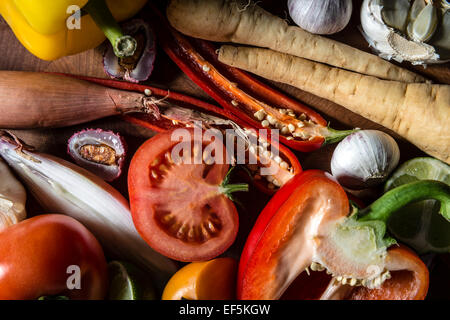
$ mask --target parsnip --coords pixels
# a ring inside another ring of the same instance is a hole
[[[364,52],[342,43],[327,38],[312,34],[296,26],[289,26],[285,20],[271,14],[248,0],[171,0],[167,10],[167,16],[172,26],[179,31],[190,36],[218,42],[231,42],[269,48],[277,51],[320,62],[330,65],[364,74],[375,76],[379,78],[407,82],[424,82],[424,78],[410,71],[399,67],[372,54]]]
[[[446,85],[419,83],[406,83],[384,80],[336,68],[267,49],[229,46],[225,44],[219,51],[219,60],[228,65],[246,70],[268,79],[288,84],[339,104],[354,112],[395,131],[425,152],[445,162],[450,164],[450,86]]]

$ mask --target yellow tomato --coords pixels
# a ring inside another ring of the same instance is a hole
[[[235,289],[237,269],[237,261],[231,258],[220,258],[204,262],[195,262],[187,265],[174,274],[165,287],[162,298],[164,300],[179,300],[183,299],[192,300],[230,300],[235,298]]]

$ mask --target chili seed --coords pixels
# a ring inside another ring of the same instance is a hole
[[[294,132],[295,130],[295,126],[293,124],[289,124],[288,127],[288,128],[290,132]]]
[[[258,119],[260,121],[261,121],[265,118],[266,114],[266,112],[262,109],[254,113],[254,117]]]

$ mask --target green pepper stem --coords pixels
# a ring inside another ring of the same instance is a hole
[[[115,55],[120,58],[133,56],[137,47],[137,41],[133,37],[123,34],[122,29],[114,18],[105,1],[106,0],[89,0],[87,4],[83,8],[92,18],[108,39],[113,47]]]
[[[329,127],[327,127],[328,133],[323,137],[325,138],[324,145],[333,144],[338,142],[342,140],[349,135],[361,129],[358,128],[350,130],[336,130]]]
[[[448,220],[450,220],[450,186],[442,182],[429,180],[424,180],[403,185],[389,191],[369,206],[358,213],[357,221],[368,221],[375,220],[382,221],[386,223],[391,215],[392,214],[409,203],[419,201],[430,199],[434,199],[440,202],[440,213]]]

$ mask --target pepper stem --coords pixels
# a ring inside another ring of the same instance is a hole
[[[412,202],[434,199],[440,202],[440,213],[450,222],[450,186],[440,181],[424,180],[403,185],[389,191],[369,206],[358,213],[357,221],[371,221],[375,220],[382,221],[386,223],[391,215],[399,209]]]
[[[325,135],[325,140],[324,145],[333,144],[338,142],[342,140],[349,135],[361,129],[357,128],[350,130],[337,130],[330,128],[332,127],[327,127],[328,132],[329,133]]]
[[[87,4],[83,8],[92,18],[96,24],[104,33],[110,42],[114,50],[115,55],[120,58],[133,56],[137,47],[137,41],[132,37],[128,35],[124,35],[120,26],[114,18],[105,1],[106,0],[89,0]]]

